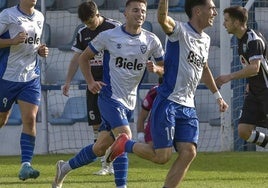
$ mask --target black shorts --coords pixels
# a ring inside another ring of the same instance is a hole
[[[268,128],[268,90],[267,90],[258,96],[254,96],[254,95],[250,93],[246,96],[243,107],[242,112],[241,119],[240,117],[239,123],[243,123],[256,125],[257,127],[261,127]]]
[[[91,126],[92,125],[97,125],[101,123],[101,117],[100,112],[98,106],[98,94],[93,94],[87,89],[86,93],[87,101],[88,120],[88,124]]]

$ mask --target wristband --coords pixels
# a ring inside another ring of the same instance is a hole
[[[213,94],[217,101],[217,99],[222,99],[222,97],[219,91],[217,91]]]
[[[138,142],[144,143],[145,141],[145,136],[144,138],[145,134],[144,132],[138,132],[137,134],[137,138]]]

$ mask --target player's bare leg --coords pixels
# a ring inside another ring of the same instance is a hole
[[[7,111],[9,112],[0,112],[0,128],[1,128],[6,125],[7,122],[11,112],[11,110]]]
[[[114,174],[114,171],[112,163],[108,164],[110,163],[106,163],[105,158],[103,155],[101,158],[100,156],[101,165],[101,169],[98,171],[93,173],[94,175],[98,175],[102,176],[106,175],[110,175]],[[98,141],[97,140],[99,131],[98,132],[99,128],[100,125],[93,125],[94,138],[94,142]]]
[[[238,125],[238,131],[240,138],[241,138],[250,143],[253,143],[264,148],[265,147],[267,146],[268,140],[268,136],[266,134],[255,129],[257,127],[254,125],[248,124],[244,124],[242,123]]]
[[[171,167],[166,177],[165,184],[164,188],[165,187],[174,187],[179,186],[188,170],[189,166],[196,156],[196,148],[194,144],[190,143],[177,143],[178,152],[178,156]]]
[[[32,168],[31,163],[34,153],[35,142],[36,132],[36,117],[38,110],[38,106],[27,102],[21,101],[19,99],[18,103],[20,107],[21,111],[22,120],[23,126],[20,140],[21,152],[21,168],[19,174],[19,179],[24,181],[30,178],[36,178],[40,175],[39,171]]]

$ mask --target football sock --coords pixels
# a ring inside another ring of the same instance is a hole
[[[21,151],[21,163],[23,163],[27,162],[31,163],[33,155],[33,153],[35,145],[35,136],[33,136],[23,133],[21,133],[20,141]]]
[[[132,140],[128,140],[125,145],[125,151],[128,153],[133,153],[133,147],[136,142]]]
[[[114,171],[115,183],[117,188],[126,186],[127,182],[128,168],[128,159],[126,151],[125,153],[115,159],[113,163]]]
[[[85,147],[81,150],[80,151],[76,156],[69,160],[69,163],[72,169],[75,169],[88,164],[95,161],[97,158],[98,157],[94,154],[93,149],[93,144],[92,144],[90,145],[89,145]]]
[[[268,138],[267,135],[264,134],[264,133],[254,130],[253,130],[250,136],[247,141],[247,142],[254,143],[257,145],[262,146],[260,147],[264,147],[266,146],[268,142]]]

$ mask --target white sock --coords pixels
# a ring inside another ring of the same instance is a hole
[[[29,162],[23,162],[22,164],[21,162],[21,167],[25,165],[26,164],[30,166],[31,166],[31,163]]]
[[[254,139],[255,141],[256,136],[256,132],[257,131],[253,130],[250,136],[247,141],[248,142],[253,143]]]
[[[72,169],[70,165],[69,166],[69,162],[65,162],[67,163],[63,163],[65,164],[63,165],[61,170],[67,173],[71,171]]]
[[[127,188],[127,186],[125,185],[121,186],[117,186],[116,188]]]

